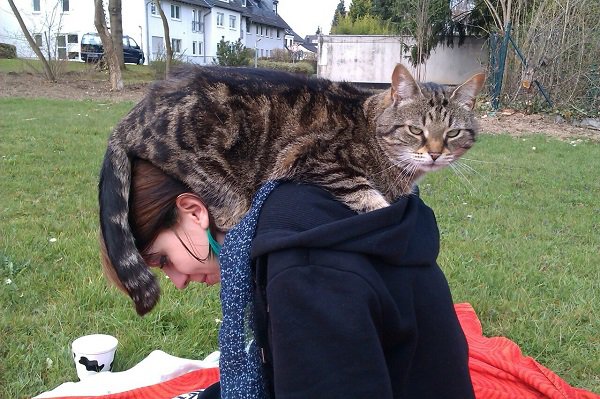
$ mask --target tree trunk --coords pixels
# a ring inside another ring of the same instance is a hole
[[[165,48],[166,52],[165,67],[165,78],[167,77],[170,71],[171,65],[171,61],[173,57],[173,53],[171,45],[170,35],[168,21],[166,17],[162,8],[161,0],[156,0],[156,4],[162,21],[164,32]]]
[[[107,27],[105,14],[102,0],[94,0],[95,12],[94,22],[99,35],[103,44],[104,50],[104,58],[108,66],[111,86],[111,90],[116,91],[122,91],[124,87],[122,77],[120,65],[115,51],[110,32]]]
[[[114,48],[120,64],[121,70],[125,69],[124,57],[123,52],[123,39],[122,16],[122,0],[109,0],[108,8],[110,20],[110,31]]]
[[[24,22],[18,10],[15,5],[13,0],[8,0],[10,6],[14,14],[17,19],[22,31],[26,38],[30,46],[36,55],[42,63],[44,69],[44,73],[47,80],[54,82],[57,80],[47,60],[26,27]]]

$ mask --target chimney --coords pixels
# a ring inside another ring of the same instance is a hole
[[[273,10],[276,14],[278,13],[277,9],[278,3],[280,1],[276,0],[273,0]]]

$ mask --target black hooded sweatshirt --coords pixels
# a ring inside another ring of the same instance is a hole
[[[263,205],[252,245],[252,254],[257,270],[256,308],[258,328],[258,342],[266,354],[265,370],[271,395],[278,399],[343,399],[362,398],[469,399],[474,397],[469,374],[467,343],[455,313],[448,284],[436,261],[439,250],[439,234],[434,214],[417,195],[406,196],[387,208],[358,215],[319,187],[284,182],[272,192]]]

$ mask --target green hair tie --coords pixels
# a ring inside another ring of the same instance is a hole
[[[221,249],[221,244],[216,241],[213,237],[210,231],[210,229],[207,229],[207,236],[210,247],[217,257],[219,256]]]

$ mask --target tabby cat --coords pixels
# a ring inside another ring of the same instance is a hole
[[[131,159],[145,159],[186,184],[205,201],[219,229],[228,230],[238,222],[249,208],[254,193],[266,180],[285,179],[320,185],[356,212],[365,212],[385,207],[400,196],[410,193],[416,180],[425,173],[442,168],[458,158],[473,145],[476,133],[475,117],[472,111],[476,96],[483,86],[484,74],[477,74],[456,88],[429,83],[417,83],[406,68],[399,64],[393,70],[391,89],[375,94],[358,89],[352,85],[258,69],[199,67],[181,69],[164,81],[155,83],[146,95],[116,127],[109,140],[100,176],[99,193],[101,231],[108,255],[120,280],[135,304],[139,315],[148,312],[157,302],[159,291],[153,273],[146,267],[135,245],[128,221],[128,201],[131,179]]]

